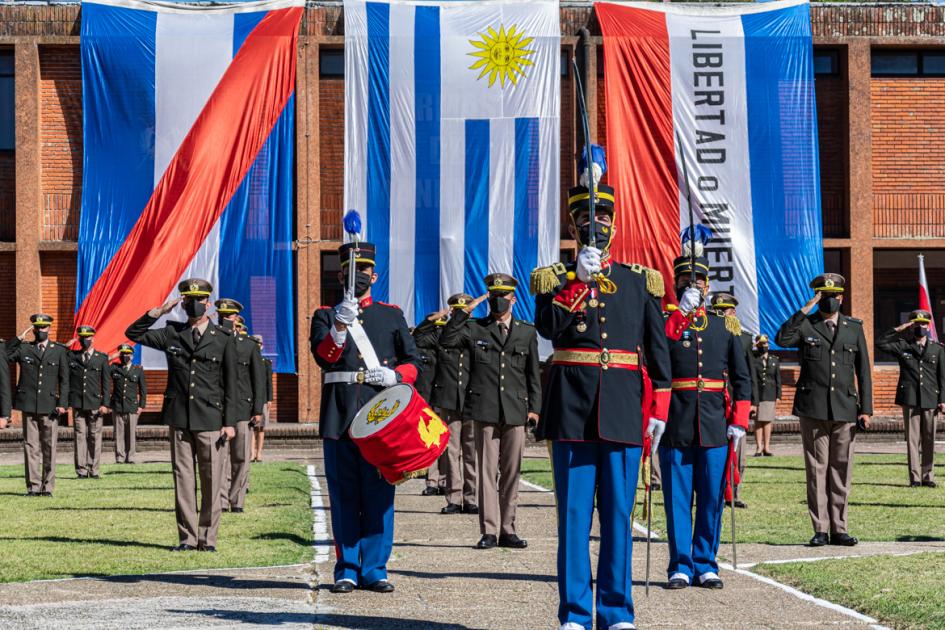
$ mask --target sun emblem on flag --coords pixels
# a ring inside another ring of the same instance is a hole
[[[477,79],[489,77],[488,86],[492,87],[498,78],[503,89],[507,81],[512,85],[517,85],[518,79],[526,77],[525,68],[534,64],[527,57],[534,54],[535,50],[525,48],[534,41],[533,37],[528,37],[513,24],[507,31],[504,25],[500,25],[499,32],[490,26],[486,32],[479,32],[481,40],[469,40],[469,43],[477,49],[466,54],[478,59],[468,68],[472,70],[482,69]]]

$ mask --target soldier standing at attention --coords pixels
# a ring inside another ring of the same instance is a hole
[[[907,322],[884,333],[876,343],[880,349],[896,356],[900,366],[900,373],[895,402],[902,407],[906,439],[910,487],[936,487],[933,470],[935,434],[935,410],[945,413],[945,347],[929,338],[930,312],[920,309],[912,312]]]
[[[109,392],[110,367],[107,355],[93,348],[95,329],[91,326],[83,325],[76,328],[81,349],[70,352],[70,406],[73,410],[74,436],[74,458],[77,477],[98,479],[100,465],[104,416],[108,411],[107,405]]]
[[[259,423],[265,401],[265,370],[258,344],[245,334],[241,334],[244,324],[239,314],[243,309],[243,305],[234,299],[224,298],[216,301],[215,305],[219,318],[219,326],[231,332],[236,350],[237,374],[236,414],[235,437],[229,442],[221,490],[221,501],[223,512],[244,513],[246,491],[248,487],[251,452],[251,435],[250,422]]]
[[[310,346],[317,364],[325,371],[319,420],[319,433],[324,442],[325,471],[331,506],[330,514],[336,553],[332,593],[349,593],[359,586],[378,593],[391,593],[396,588],[389,582],[386,565],[392,552],[395,487],[382,478],[377,469],[365,460],[347,432],[355,415],[376,394],[400,382],[411,384],[416,380],[419,364],[417,349],[400,308],[372,300],[371,287],[377,279],[375,268],[375,245],[363,242],[345,243],[339,249],[342,270],[338,281],[346,288],[344,300],[337,306],[321,308],[312,317]],[[346,281],[352,252],[356,271],[354,293],[349,293]],[[380,365],[369,369],[363,359],[371,350],[360,347],[361,342],[370,346]]]
[[[478,455],[478,500],[481,537],[475,547],[488,550],[497,546],[521,549],[528,543],[517,535],[515,521],[526,421],[538,422],[541,401],[540,367],[536,332],[533,326],[512,316],[517,280],[503,272],[486,275],[490,313],[485,317],[470,321],[470,314],[487,296],[482,296],[451,317],[442,334],[441,343],[444,347],[461,348],[472,356],[470,380],[464,403],[463,415],[476,422],[476,448]]]
[[[868,429],[872,408],[872,388],[870,359],[861,320],[840,314],[845,280],[840,274],[824,273],[809,283],[814,292],[813,298],[781,326],[775,341],[781,347],[799,349],[800,370],[792,413],[799,417],[806,469],[808,509],[815,534],[810,541],[811,546],[835,545],[854,546],[859,541],[847,531],[847,504],[851,483],[856,429]],[[810,314],[816,304],[819,310]]]
[[[13,407],[22,412],[24,441],[25,475],[28,496],[52,496],[55,484],[55,470],[58,428],[58,418],[65,418],[69,397],[69,352],[66,347],[48,339],[48,330],[53,320],[51,316],[44,314],[35,314],[30,317],[35,342],[22,344],[28,329],[19,338],[6,343],[10,361],[20,363],[20,373]]]
[[[274,399],[273,382],[273,368],[272,361],[264,355],[262,359],[265,370],[266,401],[264,405],[261,420],[256,423],[250,423],[253,430],[251,460],[253,462],[258,462],[262,461],[262,453],[265,436],[265,431],[270,420],[271,408],[271,404]],[[252,335],[259,345],[260,353],[262,355],[263,345],[263,338],[259,335]]]
[[[144,372],[141,366],[132,363],[134,349],[128,344],[120,344],[118,349],[119,363],[111,368],[112,389],[110,405],[114,424],[115,456],[116,463],[136,464],[136,430],[140,409],[146,407],[146,385]]]
[[[648,426],[654,431],[664,426],[669,400],[670,368],[660,304],[664,289],[661,273],[641,266],[616,262],[610,253],[614,213],[614,189],[598,184],[595,203],[595,234],[590,234],[589,189],[582,186],[570,189],[570,234],[582,246],[576,263],[536,269],[532,274],[531,287],[536,296],[536,327],[540,335],[552,341],[554,348],[536,439],[552,440],[551,451],[558,518],[557,574],[559,599],[558,618],[562,629],[594,628],[594,599],[589,551],[591,525],[596,505],[600,524],[600,552],[597,565],[596,628],[632,628],[635,615],[632,596],[632,509],[644,439]],[[644,408],[644,380],[641,368],[644,362],[657,392],[648,408]]]
[[[775,418],[776,402],[782,398],[781,366],[779,356],[769,353],[769,343],[767,335],[758,335],[755,339],[755,345],[753,353],[753,360],[755,367],[756,380],[753,391],[757,393],[758,399],[758,410],[755,421],[755,431],[756,451],[753,456],[772,456],[770,444],[772,432],[772,424]]]
[[[437,369],[437,351],[439,338],[446,321],[444,311],[429,314],[412,332],[418,350],[420,362],[420,371],[415,384],[415,389],[427,402],[431,402],[433,384]],[[446,494],[448,455],[445,450],[435,464],[430,466],[427,473],[426,487],[421,494],[427,496]]]
[[[440,510],[444,514],[478,514],[478,469],[474,420],[463,418],[464,400],[470,372],[470,353],[463,348],[448,348],[438,344],[437,353],[437,370],[433,385],[431,404],[436,408],[439,415],[449,425],[450,437],[445,455],[448,461],[447,472],[447,505]],[[440,317],[454,316],[474,300],[466,293],[458,293],[447,298],[448,309],[440,313]]]
[[[162,421],[170,427],[171,452],[179,543],[172,551],[216,551],[217,533],[221,515],[220,492],[227,441],[235,437],[237,385],[238,374],[235,342],[230,331],[213,324],[206,315],[212,287],[206,280],[195,278],[182,281],[178,286],[181,297],[149,310],[126,330],[126,337],[134,342],[165,352],[168,368],[168,377],[162,410]],[[163,328],[149,329],[161,316],[170,312],[181,301],[188,321],[169,321]],[[200,478],[201,500],[198,520],[196,497],[195,460]]]

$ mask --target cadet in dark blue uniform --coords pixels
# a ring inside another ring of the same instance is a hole
[[[689,286],[693,270],[691,259],[684,255],[673,262],[679,308],[667,317],[666,328],[672,365],[672,394],[668,420],[659,450],[662,472],[662,487],[666,509],[670,557],[668,572],[670,589],[684,588],[694,581],[705,588],[722,588],[716,557],[720,540],[723,500],[729,441],[736,443],[745,436],[751,402],[751,380],[737,320],[706,311],[704,300],[709,270],[708,260],[700,256],[694,260],[698,288]],[[734,411],[728,414],[726,399],[726,386],[731,386]],[[693,502],[696,506],[695,524],[692,515]]]
[[[552,441],[553,471],[558,513],[558,539],[557,567],[559,598],[558,618],[563,628],[591,628],[594,622],[589,537],[596,500],[600,524],[600,550],[597,571],[596,615],[598,628],[633,628],[634,612],[631,591],[632,551],[631,514],[647,422],[650,418],[666,419],[671,372],[660,304],[664,282],[658,271],[611,260],[609,249],[613,231],[613,189],[602,185],[597,187],[596,214],[597,233],[592,240],[589,233],[588,188],[578,187],[570,190],[571,233],[583,247],[575,265],[541,268],[532,273],[532,290],[536,295],[536,329],[555,345],[542,407],[544,413],[535,437]],[[656,391],[650,408],[643,409],[643,378],[640,367],[645,364]]]
[[[392,549],[395,488],[380,476],[376,468],[364,460],[347,431],[355,415],[375,394],[399,382],[414,383],[418,373],[418,352],[401,310],[395,306],[373,302],[369,289],[377,277],[374,268],[375,245],[361,241],[356,248],[356,283],[354,296],[349,295],[336,307],[318,309],[312,319],[310,344],[317,363],[325,372],[319,421],[319,432],[324,441],[325,466],[331,505],[331,520],[336,552],[333,593],[348,593],[359,585],[376,592],[392,592],[394,587],[387,579],[386,565]],[[369,370],[348,328],[356,321],[361,324],[381,366]],[[345,284],[352,242],[338,248],[343,270],[338,279]]]

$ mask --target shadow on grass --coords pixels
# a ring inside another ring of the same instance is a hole
[[[60,536],[21,536],[19,537],[0,537],[0,540],[17,541],[32,541],[71,544],[96,544],[120,547],[132,547],[158,549],[168,550],[170,546],[158,544],[133,541],[116,540],[110,539],[79,538]]]
[[[291,542],[298,545],[307,547],[311,545],[312,543],[311,539],[302,537],[297,535],[283,532],[277,532],[275,533],[269,533],[259,534],[253,537],[254,540],[283,540]]]
[[[394,542],[393,547],[409,547],[432,548],[452,548],[457,549],[474,548],[474,544],[478,539],[471,535],[470,540],[475,539],[475,541],[465,544],[461,543],[457,544],[427,543],[411,542]]]
[[[154,512],[163,513],[174,512],[173,508],[166,509],[162,508],[138,507],[140,508],[130,507],[105,507],[97,506],[95,507],[55,507],[41,508],[41,511],[92,511],[120,511],[143,512]]]
[[[334,627],[364,630],[471,630],[478,626],[470,626],[454,623],[444,623],[422,620],[393,619],[386,617],[371,617],[360,615],[334,614],[317,614],[312,621],[318,627],[325,625]]]
[[[430,572],[403,570],[390,570],[389,573],[408,577],[412,577],[422,579],[441,579],[449,577],[455,578],[497,580],[510,581],[533,581],[552,583],[556,583],[557,578],[552,575],[533,574],[529,573],[491,572]]]
[[[907,535],[903,536],[896,537],[896,542],[945,542],[945,538],[932,536],[920,535]]]
[[[99,577],[104,581],[123,584],[152,583],[158,583],[193,587],[193,586],[240,590],[282,590],[286,589],[299,590],[306,590],[310,587],[304,580],[292,581],[287,581],[260,579],[245,579],[224,575],[202,574],[147,574],[134,576],[111,576]]]
[[[202,615],[215,619],[254,625],[276,627],[290,624],[294,625],[301,624],[311,625],[315,623],[315,613],[263,612],[231,610],[211,609],[198,610],[166,609],[168,613],[188,615]]]
[[[890,503],[868,502],[861,502],[849,501],[848,506],[869,507],[902,508],[932,509],[939,510],[945,510],[945,504],[935,505],[910,504],[904,503]]]

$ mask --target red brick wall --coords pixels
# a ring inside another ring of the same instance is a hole
[[[64,343],[72,338],[74,329],[74,319],[76,280],[76,254],[72,252],[42,252],[40,256],[41,278],[41,307],[43,312],[52,316],[54,321],[50,331],[50,338]]]
[[[24,322],[15,322],[16,312],[15,252],[0,252],[0,293],[4,298],[0,303],[0,338],[10,339],[27,326]],[[17,325],[22,325],[23,328],[17,329]]]
[[[81,194],[82,164],[82,102],[79,46],[44,46],[39,46],[40,70],[41,197],[43,207],[41,240],[77,240]]]

